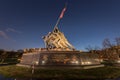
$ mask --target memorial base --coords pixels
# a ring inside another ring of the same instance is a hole
[[[98,55],[90,53],[77,51],[38,51],[40,52],[35,52],[23,54],[21,61],[19,65],[31,66],[33,65],[37,67],[55,67],[53,66],[58,67],[69,67],[84,68],[88,68],[99,67],[104,66],[100,64],[100,60],[98,59]]]

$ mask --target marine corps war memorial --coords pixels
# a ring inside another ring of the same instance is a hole
[[[58,24],[60,20],[63,16],[66,9],[66,7],[64,7],[61,13],[53,30],[46,35],[42,37],[43,40],[45,44],[45,48],[38,48],[26,49],[25,48],[24,53],[21,59],[19,64],[17,65],[21,66],[19,65],[25,66],[29,66],[34,65],[36,67],[49,67],[49,68],[54,66],[58,67],[62,66],[67,67],[76,67],[76,66],[81,69],[86,68],[93,68],[98,67],[102,67],[105,65],[101,65],[101,60],[99,59],[97,54],[89,53],[91,52],[86,52],[78,50],[76,50],[74,46],[71,44],[69,42],[63,33],[63,32],[60,31],[58,27]]]

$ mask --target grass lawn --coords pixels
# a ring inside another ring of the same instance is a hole
[[[65,79],[99,79],[97,80],[102,79],[100,80],[104,79],[108,79],[120,77],[120,68],[113,67],[107,66],[109,67],[105,67],[90,69],[49,69],[51,68],[47,69],[35,69],[35,71],[33,77],[33,78],[48,79],[62,79],[60,80]],[[31,71],[32,73],[31,68],[22,67],[13,65],[9,65],[11,66],[0,66],[0,74],[1,74],[8,77],[21,78],[31,78],[32,76]]]

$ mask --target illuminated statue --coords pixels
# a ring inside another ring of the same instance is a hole
[[[45,43],[46,48],[48,49],[55,50],[60,50],[58,49],[63,50],[75,50],[75,49],[68,41],[65,37],[63,33],[59,31],[58,27],[57,26],[60,20],[61,18],[62,20],[65,10],[66,12],[66,6],[67,6],[66,4],[62,11],[57,21],[53,31],[48,33],[48,35],[44,36],[43,39]]]
[[[68,41],[65,37],[63,33],[59,31],[58,27],[55,27],[53,31],[48,33],[47,35],[43,37],[43,39],[45,43],[46,48],[49,49],[53,49],[58,50],[56,49],[67,50],[75,50],[75,49]]]

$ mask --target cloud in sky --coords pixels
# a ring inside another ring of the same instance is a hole
[[[11,40],[15,42],[17,41],[12,39],[10,38],[12,37],[8,36],[8,33],[6,32],[11,32],[20,34],[23,33],[12,28],[8,28],[4,30],[0,30],[0,37],[5,38],[3,39]]]
[[[6,39],[9,39],[8,35],[3,31],[0,31],[0,37],[2,37]]]
[[[9,32],[20,33],[18,34],[23,33],[12,28],[7,28],[6,31]]]

